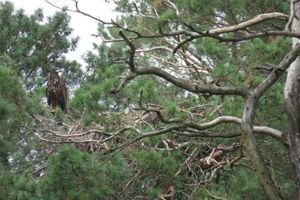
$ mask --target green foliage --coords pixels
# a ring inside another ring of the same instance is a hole
[[[24,96],[25,92],[22,88],[17,76],[13,72],[13,71],[6,67],[1,66],[0,71],[0,81],[6,84],[1,84],[0,93],[3,99],[4,97],[8,98],[12,98],[16,96],[14,95],[23,96]]]
[[[76,84],[78,80],[71,80],[77,77],[81,76],[80,66],[75,62],[69,62],[62,56],[68,51],[73,49],[76,44],[76,38],[69,38],[71,32],[68,15],[64,12],[57,13],[54,17],[50,17],[48,21],[44,21],[42,10],[38,9],[32,16],[26,16],[23,10],[14,10],[13,4],[6,2],[0,2],[0,65],[0,138],[0,180],[1,199],[41,199],[36,180],[26,168],[37,165],[32,163],[31,150],[38,149],[39,145],[34,136],[34,132],[24,128],[25,126],[32,127],[39,122],[34,116],[41,115],[48,117],[44,107],[41,103],[44,96],[45,89],[42,85],[45,81],[48,73],[48,69],[54,65],[59,65],[67,76],[67,82],[71,84]]]
[[[32,180],[30,176],[18,175],[13,176],[1,174],[0,179],[0,189],[7,192],[0,194],[1,199],[59,199],[65,199],[63,198],[74,199],[100,199],[107,198],[117,192],[119,186],[123,184],[123,181],[127,179],[130,174],[128,170],[125,168],[126,162],[120,157],[112,159],[108,162],[103,162],[96,157],[90,154],[82,152],[71,146],[64,146],[57,154],[50,157],[48,164],[47,174],[43,176],[37,181]]]
[[[147,199],[157,199],[159,196],[160,192],[158,188],[153,187],[149,187],[146,189]]]
[[[246,170],[242,168],[236,168],[232,169],[228,169],[224,171],[220,177],[218,177],[219,181],[215,182],[205,189],[205,188],[200,187],[196,189],[191,199],[202,199],[207,197],[208,193],[212,194],[216,196],[229,198],[234,200],[243,199],[247,200],[256,199],[263,199],[267,198],[263,192],[260,188],[258,184],[258,180],[253,175],[254,172]],[[224,187],[220,187],[221,184]]]
[[[0,31],[0,56],[7,56],[14,60],[15,64],[13,68],[24,81],[24,83],[29,89],[45,82],[49,68],[54,66],[58,66],[64,69],[64,76],[72,78],[79,78],[81,71],[79,66],[75,61],[71,62],[67,61],[64,57],[65,53],[75,48],[78,38],[69,38],[72,29],[68,26],[70,19],[66,12],[58,12],[52,17],[50,17],[45,23],[43,16],[42,10],[38,9],[32,16],[26,16],[23,10],[14,10],[13,4],[9,2],[0,2],[0,27],[2,27]]]
[[[175,188],[175,199],[210,199],[212,194],[223,198],[234,199],[267,199],[266,194],[263,192],[246,154],[232,166],[226,165],[217,172],[209,184],[201,182],[210,175],[209,170],[203,166],[203,159],[211,153],[211,149],[228,145],[237,142],[238,138],[224,138],[188,137],[179,134],[195,133],[180,130],[150,137],[129,146],[123,151],[104,155],[101,150],[91,153],[85,152],[88,142],[71,145],[50,145],[39,140],[44,135],[45,129],[49,128],[51,139],[56,133],[63,134],[68,133],[72,128],[84,131],[92,129],[116,133],[122,128],[130,126],[145,132],[158,131],[180,123],[161,123],[154,112],[141,112],[140,104],[145,107],[158,109],[166,119],[180,119],[188,123],[203,123],[222,115],[241,116],[245,103],[243,98],[231,96],[212,96],[208,94],[195,94],[181,89],[154,75],[140,76],[132,80],[117,94],[110,93],[120,82],[122,78],[130,73],[127,65],[130,49],[125,42],[118,42],[107,45],[93,45],[97,53],[88,52],[85,57],[86,65],[86,73],[82,74],[80,65],[75,61],[69,61],[63,55],[75,49],[78,38],[71,38],[70,18],[65,11],[58,12],[45,20],[41,8],[29,17],[21,10],[15,10],[10,2],[0,2],[0,83],[0,99],[0,199],[129,199],[137,197],[148,199],[157,199],[171,186]],[[205,31],[222,25],[237,24],[258,14],[274,11],[288,13],[288,6],[283,0],[258,0],[250,1],[230,0],[226,1],[190,0],[176,0],[171,2],[177,5],[180,17],[172,6],[161,0],[145,0],[137,4],[140,14],[129,0],[118,0],[116,10],[122,12],[115,21],[122,26],[150,37],[142,38],[136,33],[128,31],[124,32],[137,49],[134,62],[137,68],[148,67],[157,67],[175,76],[199,83],[205,82],[221,86],[234,86],[251,89],[263,81],[270,72],[261,68],[266,66],[270,68],[276,66],[284,57],[291,44],[290,39],[278,37],[274,40],[266,37],[240,42],[221,42],[215,38],[203,37],[184,44],[179,51],[199,61],[207,71],[195,73],[194,66],[183,62],[177,54],[164,49],[152,51],[138,52],[143,48],[148,49],[159,46],[173,48],[172,44],[177,44],[189,38],[183,34],[177,37],[156,38],[152,35],[187,29],[189,31]],[[51,119],[64,115],[60,110],[53,115],[43,107],[46,76],[48,71],[54,65],[62,69],[62,76],[67,82],[71,90],[76,89],[71,98],[64,127],[58,127],[54,124],[40,124],[39,119]],[[257,143],[283,195],[290,199],[294,199],[296,186],[291,178],[292,170],[286,157],[287,149],[278,141],[256,134]],[[255,124],[273,127],[283,131],[287,128],[287,122],[282,99],[283,79],[280,79],[259,101],[255,118]],[[107,145],[109,150],[142,135],[139,131],[130,130],[100,144]],[[240,127],[235,124],[221,124],[209,130],[215,133],[240,133]],[[264,31],[274,27],[284,27],[284,21],[264,21],[262,25],[251,26],[250,31]],[[110,28],[100,24],[97,31],[107,39],[120,38],[119,29]],[[242,32],[221,34],[227,37],[239,37]],[[239,154],[230,152],[223,155],[226,160]],[[38,155],[32,158],[30,150],[35,150]],[[36,169],[41,169],[41,173],[36,178]],[[99,134],[99,140],[103,140],[107,136]],[[147,119],[148,114],[154,114],[153,119]]]
[[[28,116],[26,113],[22,112],[25,108],[26,111],[29,105],[30,107],[30,102],[26,94],[24,89],[23,89],[19,79],[14,72],[7,67],[3,67],[0,62],[0,82],[5,84],[0,84],[0,127],[1,131],[0,136],[1,139],[0,158],[4,165],[8,166],[7,156],[9,152],[15,149],[15,145],[13,144],[17,138],[21,138],[23,136],[16,131],[20,125],[28,120]]]
[[[102,186],[103,190],[103,195],[100,191],[96,191],[89,186],[101,188],[101,183],[105,183],[104,182],[101,177],[97,176],[98,170],[93,162],[91,157],[87,154],[79,151],[69,146],[64,146],[58,154],[50,159],[49,164],[48,175],[46,179],[40,183],[45,187],[42,187],[42,195],[48,199],[62,199],[67,197],[71,199],[87,199],[100,198],[100,196],[109,194],[109,190],[105,189],[105,185]]]
[[[133,158],[137,159],[141,168],[146,171],[153,174],[162,174],[167,177],[164,181],[173,181],[172,178],[174,178],[173,176],[179,168],[181,163],[179,157],[177,157],[176,152],[173,156],[169,156],[165,155],[161,152],[158,152],[138,151],[133,154]]]
[[[39,198],[38,199],[37,187],[38,187],[37,183],[26,175],[20,175],[14,176],[6,174],[1,174],[0,179],[0,188],[2,192],[0,194],[0,199],[15,199],[20,200],[27,199],[38,200]]]
[[[65,198],[74,199],[99,199],[107,197],[115,193],[124,179],[128,178],[129,173],[124,166],[126,163],[121,159],[112,159],[107,163],[103,163],[94,156],[80,151],[71,146],[64,146],[58,153],[57,155],[52,156],[48,164],[49,167],[47,176],[42,179],[40,183],[41,185],[42,196],[46,199],[61,199]]]
[[[176,13],[172,10],[171,9],[167,9],[167,10],[163,12],[160,16],[161,20],[165,21],[164,20],[174,19],[176,17]]]

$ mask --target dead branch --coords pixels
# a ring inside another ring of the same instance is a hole
[[[274,13],[266,13],[258,15],[251,19],[244,22],[239,23],[239,24],[227,27],[224,27],[211,30],[208,31],[209,34],[218,34],[232,32],[252,26],[267,20],[274,19],[288,20],[289,16],[285,14],[277,12],[272,12]]]
[[[192,81],[176,77],[159,68],[152,67],[136,68],[134,61],[134,57],[136,48],[135,47],[131,40],[130,40],[121,30],[120,35],[128,45],[129,46],[131,50],[129,60],[128,62],[130,70],[132,73],[122,79],[121,83],[116,87],[118,88],[113,89],[113,93],[118,92],[124,87],[124,84],[138,75],[140,75],[153,74],[162,78],[172,83],[180,88],[182,88],[188,91],[195,93],[207,93],[217,95],[238,95],[244,97],[245,97],[247,93],[246,89],[237,87],[220,87],[215,85],[202,83],[198,84]]]

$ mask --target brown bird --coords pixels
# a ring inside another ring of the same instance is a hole
[[[57,68],[52,68],[49,73],[48,78],[47,86],[46,91],[47,102],[53,111],[53,113],[58,105],[60,107],[62,111],[67,112],[67,101],[68,97],[67,92],[67,88],[64,80],[58,75]]]

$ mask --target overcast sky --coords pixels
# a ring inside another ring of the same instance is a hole
[[[71,53],[66,56],[69,58],[74,59],[81,63],[83,63],[81,58],[88,50],[92,50],[92,43],[100,43],[100,38],[96,38],[90,35],[97,33],[97,22],[87,17],[77,13],[69,12],[69,14],[71,17],[71,27],[74,29],[73,34],[75,36],[79,36],[80,38],[76,51]],[[83,11],[100,18],[105,21],[110,21],[115,15],[113,12],[113,6],[103,0],[78,0],[79,4],[79,8]],[[45,16],[50,16],[59,10],[50,5],[44,0],[8,0],[14,3],[16,9],[23,8],[27,14],[31,14],[38,8],[42,8]],[[59,7],[67,6],[71,9],[74,9],[74,2],[71,0],[48,0]],[[5,0],[0,0],[1,2]]]

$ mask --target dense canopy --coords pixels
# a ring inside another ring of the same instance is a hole
[[[111,21],[105,21],[82,10],[78,0],[72,8],[60,8],[51,1],[51,5],[57,7],[57,13],[45,20],[42,9],[37,9],[33,15],[26,15],[23,10],[18,10],[8,1],[0,2],[0,83],[0,199],[194,199],[300,199],[300,85],[299,81],[300,71],[300,47],[298,43],[300,36],[300,2],[279,0],[214,0],[111,0],[119,16]],[[72,60],[65,59],[66,54],[75,49],[78,38],[72,38],[68,12],[75,12],[99,22],[98,31],[92,38],[103,43],[85,52],[85,67]],[[58,66],[60,73],[51,70],[53,66]],[[61,126],[57,126],[57,118],[63,119]]]

